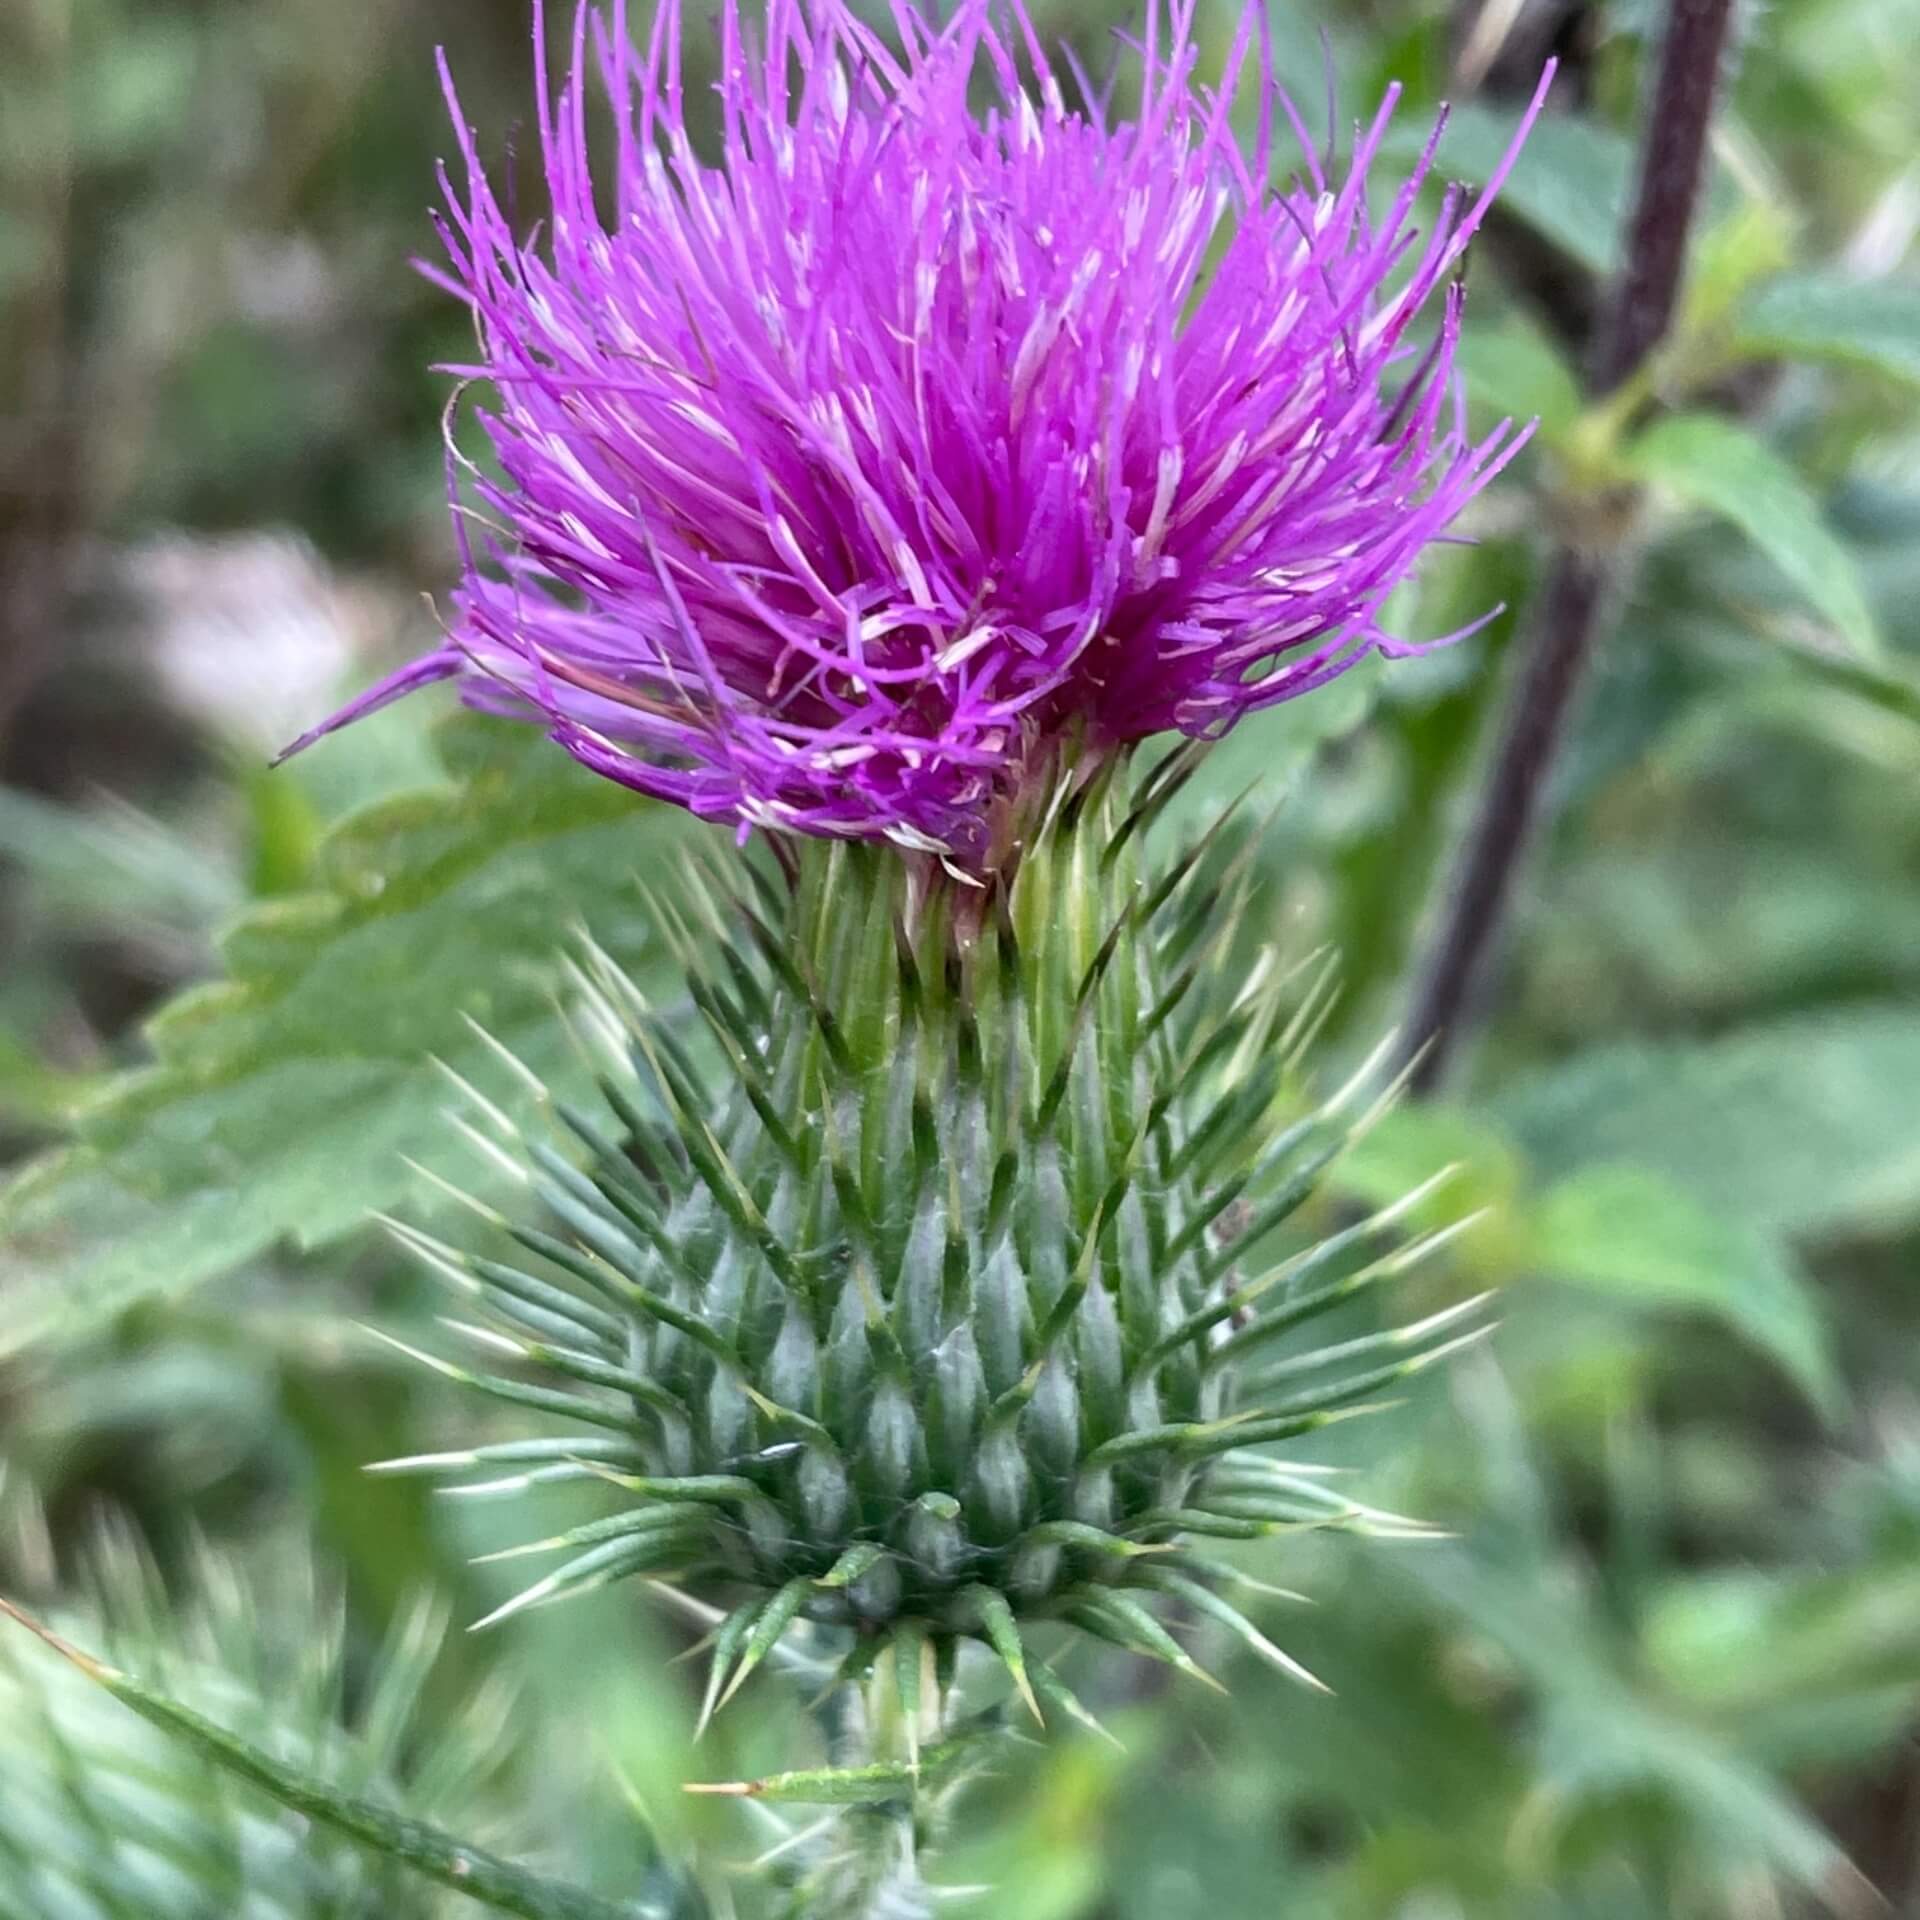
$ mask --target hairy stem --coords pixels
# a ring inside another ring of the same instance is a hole
[[[792,1915],[796,1920],[931,1920],[936,1902],[921,1873],[918,1794],[893,1801],[848,1807],[838,1819]],[[905,1758],[917,1749],[904,1722],[894,1678],[884,1657],[862,1688],[847,1684],[833,1690],[820,1704],[834,1766],[850,1770]],[[937,1738],[940,1728],[923,1726],[914,1731]]]
[[[1438,927],[1419,968],[1404,1034],[1409,1052],[1424,1047],[1414,1084],[1425,1091],[1438,1085],[1460,1040],[1482,972],[1504,925],[1515,877],[1538,825],[1552,764],[1625,570],[1619,549],[1595,553],[1567,540],[1553,554],[1499,722],[1475,812],[1443,900]],[[1624,268],[1602,315],[1588,369],[1588,392],[1597,400],[1617,390],[1638,371],[1670,326],[1681,288],[1688,242],[1704,179],[1707,143],[1733,0],[1671,0],[1645,124]]]

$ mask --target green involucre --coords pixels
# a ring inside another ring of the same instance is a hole
[[[550,1436],[387,1464],[527,1484],[597,1476],[627,1496],[610,1517],[530,1545],[560,1563],[499,1613],[634,1574],[669,1578],[718,1605],[710,1712],[804,1619],[852,1629],[872,1649],[894,1635],[990,1644],[1037,1715],[1022,1629],[1046,1619],[1193,1669],[1148,1602],[1169,1599],[1236,1621],[1194,1539],[1343,1524],[1397,1526],[1269,1454],[1444,1351],[1473,1302],[1414,1326],[1309,1346],[1318,1318],[1439,1243],[1401,1235],[1406,1202],[1303,1245],[1293,1221],[1337,1153],[1386,1098],[1366,1073],[1315,1105],[1300,1064],[1333,988],[1328,968],[1226,965],[1238,871],[1225,844],[1203,844],[1151,879],[1141,869],[1145,829],[1188,763],[1179,755],[1137,783],[1115,762],[1069,768],[1025,831],[1008,878],[981,888],[896,849],[808,842],[790,863],[695,871],[659,908],[690,978],[691,1015],[656,1012],[610,962],[590,952],[579,970],[582,1038],[604,1058],[605,1113],[558,1109],[570,1142],[522,1135],[475,1094],[475,1130],[525,1165],[540,1217],[497,1224],[503,1245],[480,1257],[396,1228],[486,1315],[474,1333],[510,1370],[442,1369],[564,1426]]]

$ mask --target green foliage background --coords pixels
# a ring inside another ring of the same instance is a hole
[[[1477,414],[1539,413],[1536,445],[1406,601],[1408,628],[1444,632],[1495,599],[1525,606],[1544,538],[1629,483],[1648,490],[1643,552],[1583,714],[1478,1046],[1444,1102],[1401,1112],[1354,1161],[1344,1199],[1387,1199],[1447,1159],[1487,1213],[1435,1290],[1504,1289],[1500,1339],[1341,1446],[1364,1496],[1447,1525],[1444,1544],[1263,1547],[1260,1572],[1316,1600],[1267,1622],[1337,1693],[1321,1701],[1229,1659],[1230,1700],[1087,1673],[1127,1752],[1063,1738],[986,1792],[953,1876],[996,1883],[995,1920],[1180,1920],[1189,1914],[1420,1920],[1866,1912],[1920,1902],[1920,724],[1920,38],[1905,0],[1790,0],[1745,18],[1681,330],[1627,409],[1584,410],[1572,368],[1631,182],[1632,108],[1653,7],[1526,4],[1441,149],[1453,175],[1485,170],[1546,47],[1568,59],[1559,94],[1474,261],[1467,378]],[[85,1606],[91,1541],[109,1515],[190,1601],[203,1536],[240,1559],[309,1552],[345,1585],[350,1648],[373,1649],[428,1583],[471,1619],[508,1590],[466,1559],[524,1531],[483,1503],[452,1510],[360,1466],[459,1437],[467,1410],[354,1330],[424,1320],[432,1304],[365,1222],[372,1208],[430,1218],[446,1204],[405,1159],[479,1188],[495,1175],[441,1120],[449,1068],[515,1100],[470,1017],[564,1080],[574,1059],[554,1005],[560,950],[581,923],[667,997],[673,982],[634,883],[691,832],[494,725],[403,709],[270,777],[249,715],[159,672],[164,620],[135,557],[176,529],[209,568],[242,536],[299,534],[279,573],[353,638],[341,685],[427,630],[409,595],[448,577],[434,360],[460,356],[462,317],[409,272],[444,137],[430,50],[451,43],[471,117],[531,145],[522,0],[21,0],[0,18],[0,1132],[24,1168],[0,1200],[0,1590]],[[1222,746],[1188,806],[1197,825],[1248,783],[1273,800],[1246,938],[1342,948],[1349,986],[1327,1041],[1330,1074],[1390,1022],[1465,803],[1513,621],[1280,712]],[[420,1709],[451,1729],[480,1679],[505,1668],[531,1704],[500,1743],[519,1830],[608,1894],[630,1894],[654,1849],[754,1850],[752,1828],[676,1796],[679,1780],[782,1764],[793,1730],[770,1700],[687,1753],[693,1702],[677,1626],[625,1591],[445,1647]],[[1313,10],[1274,0],[1278,58],[1304,100],[1321,99],[1324,30],[1350,114],[1394,77],[1408,87],[1403,163],[1478,15],[1407,0]],[[1087,0],[1053,0],[1041,23],[1098,55],[1108,23]],[[243,594],[231,646],[291,613]]]

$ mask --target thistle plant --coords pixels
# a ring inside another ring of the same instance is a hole
[[[1237,959],[1247,846],[1222,827],[1171,853],[1160,820],[1211,738],[1363,660],[1417,649],[1381,625],[1388,597],[1525,438],[1511,424],[1471,440],[1451,370],[1464,313],[1459,263],[1501,180],[1413,225],[1437,138],[1379,211],[1368,200],[1393,94],[1332,171],[1279,88],[1251,14],[1204,82],[1191,7],[1148,17],[1121,108],[1052,62],[1023,13],[971,0],[942,24],[901,3],[883,32],[837,0],[722,8],[711,117],[684,76],[682,10],[667,0],[637,45],[623,5],[575,14],[568,75],[536,84],[550,217],[524,236],[501,203],[448,85],[465,171],[447,184],[442,279],[474,312],[488,464],[448,452],[463,567],[442,643],[307,737],[438,680],[483,710],[535,723],[588,768],[758,842],[646,880],[684,971],[688,1006],[657,1008],[590,943],[574,960],[574,1014],[603,1096],[522,1131],[475,1089],[465,1125],[523,1189],[481,1250],[392,1225],[462,1298],[485,1360],[421,1357],[518,1411],[513,1434],[384,1465],[512,1495],[570,1481],[604,1490],[606,1514],[512,1550],[546,1562],[493,1618],[624,1579],[675,1595],[710,1628],[702,1724],[768,1667],[798,1664],[821,1702],[829,1764],[717,1790],[847,1809],[783,1837],[766,1880],[794,1916],[918,1915],[935,1897],[923,1865],[964,1781],[1022,1721],[1095,1720],[1054,1662],[1084,1642],[1206,1675],[1178,1635],[1197,1624],[1310,1681],[1242,1606],[1259,1583],[1222,1551],[1276,1532],[1335,1526],[1417,1531],[1347,1496],[1291,1450],[1477,1331],[1478,1302],[1328,1335],[1328,1316],[1446,1242],[1410,1219],[1443,1175],[1359,1220],[1309,1210],[1331,1163],[1394,1094],[1373,1065],[1320,1087],[1309,1054],[1336,987],[1330,962]],[[595,75],[613,112],[609,154],[587,139]]]

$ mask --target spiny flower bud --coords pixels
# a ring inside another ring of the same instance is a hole
[[[1441,1244],[1449,1229],[1408,1242],[1400,1222],[1429,1190],[1314,1239],[1293,1224],[1331,1162],[1381,1105],[1367,1074],[1316,1104],[1301,1099],[1301,1060],[1332,992],[1326,968],[1237,979],[1223,963],[1243,872],[1215,842],[1146,882],[1138,861],[1147,826],[1189,765],[1184,752],[1134,782],[1124,762],[1084,755],[1061,764],[1041,811],[1019,823],[1020,859],[986,887],[959,883],[939,862],[854,843],[802,843],[791,885],[761,862],[685,884],[687,920],[666,900],[655,911],[679,934],[698,1030],[659,1015],[601,958],[580,969],[589,1029],[608,1056],[605,1114],[560,1110],[584,1157],[507,1130],[497,1143],[522,1154],[545,1218],[498,1222],[509,1245],[478,1256],[396,1229],[484,1311],[474,1333],[512,1372],[442,1368],[566,1428],[544,1437],[389,1464],[526,1483],[597,1478],[622,1497],[608,1516],[517,1550],[558,1560],[496,1615],[629,1575],[671,1578],[720,1607],[707,1711],[734,1692],[800,1619],[851,1629],[862,1647],[945,1663],[960,1640],[985,1641],[1037,1714],[1047,1696],[1078,1712],[1055,1676],[1026,1656],[1026,1629],[1049,1620],[1196,1671],[1159,1616],[1162,1600],[1223,1625],[1277,1664],[1299,1672],[1225,1597],[1206,1543],[1324,1525],[1403,1529],[1268,1450],[1306,1437],[1457,1343],[1477,1301],[1416,1324],[1314,1344],[1325,1316]]]
[[[605,776],[735,825],[894,841],[980,867],[997,805],[1024,786],[1065,733],[1121,744],[1171,729],[1212,738],[1245,714],[1317,688],[1369,653],[1409,650],[1378,624],[1388,595],[1525,438],[1508,423],[1474,443],[1452,377],[1464,297],[1455,271],[1520,143],[1470,204],[1449,191],[1424,237],[1412,223],[1440,129],[1376,225],[1367,190],[1399,89],[1358,134],[1343,178],[1329,177],[1276,78],[1249,8],[1214,87],[1200,84],[1191,0],[1147,17],[1133,118],[1114,117],[1084,84],[1075,107],[1020,7],[965,0],[945,23],[900,0],[888,40],[841,0],[772,0],[757,34],[732,0],[721,8],[717,166],[697,152],[682,72],[681,0],[662,0],[644,54],[632,47],[623,0],[610,20],[582,9],[559,98],[539,74],[539,130],[552,216],[527,240],[501,205],[457,107],[464,185],[447,184],[445,284],[473,309],[481,351],[462,372],[499,395],[481,417],[498,473],[451,462],[464,567],[446,641],[315,731],[448,677],[474,705],[538,720],[569,753]],[[601,179],[587,145],[589,70],[597,67],[616,126]],[[1274,187],[1283,128],[1299,142],[1290,182]]]

